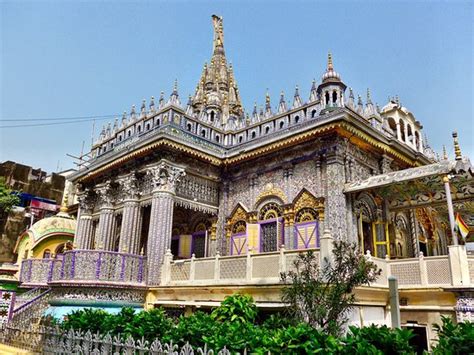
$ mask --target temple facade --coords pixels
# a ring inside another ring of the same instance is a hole
[[[43,278],[54,305],[118,302],[149,308],[162,305],[175,308],[212,307],[233,291],[251,293],[261,308],[282,308],[278,293],[281,289],[280,272],[290,269],[297,253],[311,249],[326,256],[332,239],[348,239],[382,268],[382,274],[378,283],[357,290],[358,306],[351,321],[355,324],[387,323],[389,318],[387,276],[397,275],[402,292],[402,321],[430,325],[445,313],[469,318],[474,280],[474,260],[459,243],[450,217],[453,207],[472,227],[474,187],[470,161],[461,155],[455,139],[456,158],[437,157],[424,137],[422,125],[396,96],[381,108],[373,103],[368,90],[365,103],[348,88],[336,69],[330,53],[321,78],[310,85],[309,95],[303,95],[297,86],[290,102],[282,92],[276,106],[267,93],[264,106],[245,113],[233,69],[226,59],[222,18],[213,15],[214,36],[211,60],[205,64],[194,94],[182,105],[177,83],[168,99],[162,94],[156,102],[154,98],[104,128],[91,150],[91,160],[69,178],[77,187],[80,204],[73,250],[65,252],[60,259],[53,260],[48,277],[30,272],[29,277]],[[38,284],[24,275],[23,286]]]

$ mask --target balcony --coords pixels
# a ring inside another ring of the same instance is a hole
[[[62,259],[30,259],[22,262],[20,277],[20,281],[23,287],[44,287],[50,285],[104,286],[115,287],[127,286],[128,287],[144,287],[146,283],[146,257],[132,254],[93,250],[72,250],[64,253]]]

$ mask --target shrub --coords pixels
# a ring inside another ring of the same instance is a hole
[[[169,333],[169,337],[173,340],[173,343],[177,343],[178,345],[182,345],[188,342],[194,347],[203,347],[205,343],[204,338],[216,332],[218,325],[214,319],[212,319],[210,315],[200,311],[198,311],[189,316],[180,316],[175,327],[173,327]]]
[[[474,354],[474,324],[470,322],[466,322],[454,324],[449,317],[442,317],[442,327],[435,323],[434,328],[438,335],[437,345],[433,349],[433,354],[443,354],[449,355]]]
[[[345,346],[344,351],[350,354],[379,354],[383,355],[410,354],[414,354],[414,349],[409,343],[410,340],[414,335],[411,330],[403,329],[391,329],[386,326],[382,326],[370,325],[372,326],[362,327],[362,328],[351,326],[344,340]]]
[[[222,323],[227,321],[241,323],[254,322],[257,316],[257,308],[252,297],[249,295],[234,294],[236,295],[228,296],[226,297],[219,307],[216,308],[211,314],[211,318]]]
[[[112,315],[105,311],[101,309],[84,308],[85,309],[74,311],[67,315],[62,323],[62,328],[66,330],[72,329],[77,330],[87,331],[89,330],[93,333],[99,332],[104,334],[112,330],[110,327],[111,324],[110,319]]]

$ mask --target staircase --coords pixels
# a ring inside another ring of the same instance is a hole
[[[9,326],[16,327],[23,329],[27,329],[34,325],[38,324],[42,316],[44,311],[48,308],[49,304],[50,289],[36,288],[17,297],[15,301],[15,307],[13,311],[11,321],[9,322]]]

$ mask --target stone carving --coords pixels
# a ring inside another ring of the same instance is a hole
[[[118,181],[120,185],[123,195],[124,200],[131,199],[137,199],[140,195],[139,183],[133,171],[131,174],[120,179]]]
[[[183,168],[172,165],[166,162],[162,161],[156,166],[151,167],[147,170],[147,174],[151,175],[151,181],[153,188],[153,192],[158,191],[164,191],[168,192],[175,193],[177,184],[181,179],[186,174]]]
[[[97,194],[99,197],[99,203],[101,207],[101,208],[105,208],[112,207],[114,202],[114,197],[111,180],[107,180],[107,181],[97,186],[95,190]]]

